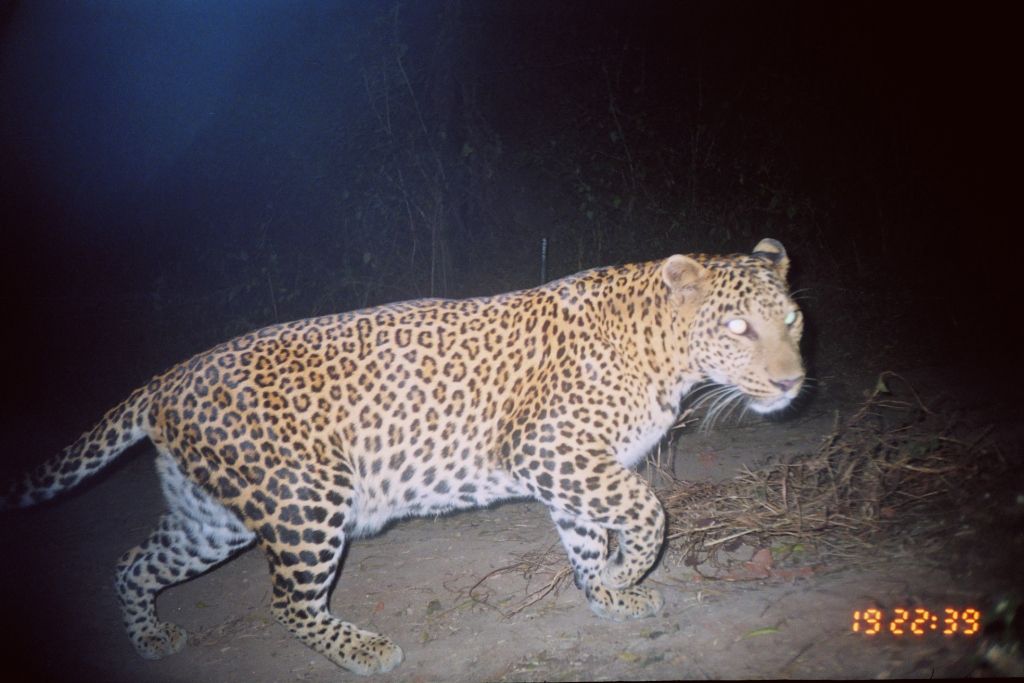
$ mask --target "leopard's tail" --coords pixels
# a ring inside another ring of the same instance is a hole
[[[111,462],[125,449],[147,436],[146,419],[147,408],[150,404],[150,393],[144,387],[135,391],[124,401],[108,411],[90,431],[84,433],[72,444],[64,449],[56,456],[42,463],[11,485],[0,496],[0,510],[30,506],[49,500],[62,492],[75,486],[100,470]]]

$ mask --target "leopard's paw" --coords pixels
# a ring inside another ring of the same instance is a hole
[[[586,592],[591,609],[599,616],[617,621],[642,618],[653,615],[659,611],[664,604],[664,600],[660,592],[655,589],[644,586],[635,586],[618,589],[614,589],[601,585],[589,586]]]

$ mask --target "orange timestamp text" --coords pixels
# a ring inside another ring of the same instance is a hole
[[[946,606],[940,613],[935,613],[923,608],[897,608],[889,610],[871,608],[853,611],[852,632],[869,636],[885,634],[896,636],[922,636],[933,633],[949,636],[973,636],[980,632],[982,615],[980,611],[972,607],[967,607],[960,610]]]

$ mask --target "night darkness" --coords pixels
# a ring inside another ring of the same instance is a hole
[[[540,239],[547,239],[549,279],[591,267],[661,258],[674,253],[749,251],[762,236],[780,239],[789,251],[809,326],[804,350],[816,376],[953,366],[997,394],[1020,376],[1020,349],[1017,212],[1020,158],[1019,56],[1009,11],[994,3],[955,10],[935,3],[651,2],[175,2],[38,2],[0,2],[0,272],[5,337],[0,481],[57,451],[153,374],[232,336],[273,323],[425,296],[461,297],[491,294],[540,284]]]

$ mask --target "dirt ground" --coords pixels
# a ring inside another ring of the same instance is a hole
[[[820,566],[767,579],[732,581],[702,579],[693,569],[666,557],[647,580],[661,588],[667,603],[657,616],[624,624],[598,619],[572,584],[516,613],[510,613],[551,578],[548,572],[494,571],[515,565],[526,554],[558,549],[557,535],[541,504],[515,501],[489,509],[397,523],[381,535],[352,543],[331,601],[334,613],[363,627],[389,635],[402,646],[406,659],[397,670],[370,680],[425,681],[600,680],[718,678],[873,678],[971,675],[982,636],[866,636],[851,631],[852,612],[872,607],[981,608],[995,596],[1014,587],[1012,579],[951,554],[948,566],[920,560],[911,549],[868,566]],[[7,632],[2,648],[6,671],[22,670],[26,680],[271,682],[358,680],[295,640],[269,613],[270,589],[264,557],[254,548],[201,577],[163,593],[158,604],[162,616],[189,629],[190,644],[183,652],[158,662],[139,659],[124,635],[112,581],[112,569],[120,553],[146,536],[163,508],[149,446],[132,450],[112,472],[54,504],[6,515],[0,525],[0,574]],[[749,418],[739,425],[727,422],[706,435],[691,428],[674,441],[676,475],[688,480],[724,479],[743,464],[753,467],[770,455],[813,452],[831,431],[836,412],[851,411],[875,378],[869,372],[850,380],[822,377],[815,402],[791,420],[772,422]],[[992,403],[981,386],[972,393],[963,389],[965,371],[925,369],[913,374],[924,396],[957,393],[974,420],[990,420],[1013,431],[1021,418],[1015,405]]]

